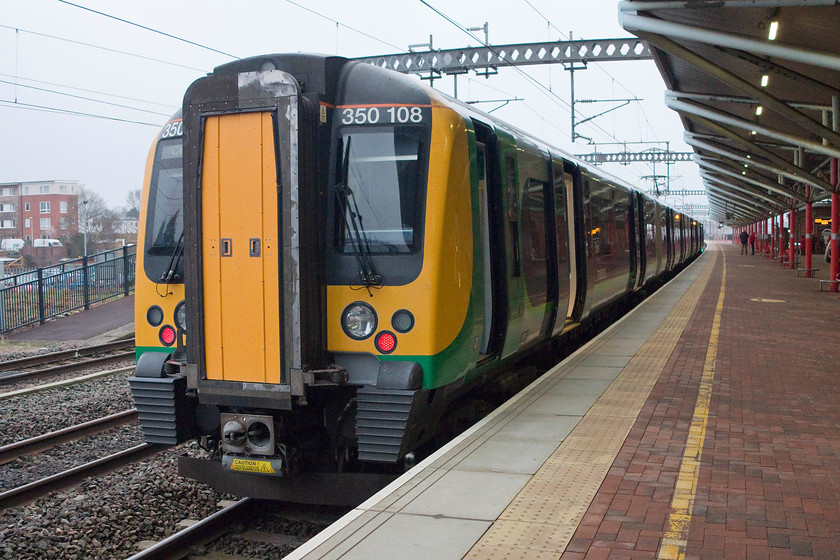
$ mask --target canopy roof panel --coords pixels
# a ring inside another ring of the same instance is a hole
[[[741,225],[775,215],[803,202],[826,199],[833,188],[830,182],[830,158],[840,156],[840,126],[837,121],[840,105],[840,8],[835,0],[626,0],[619,3],[619,16],[622,27],[646,41],[667,87],[666,104],[679,113],[685,129],[685,141],[693,148],[709,198],[712,217],[731,225]]]

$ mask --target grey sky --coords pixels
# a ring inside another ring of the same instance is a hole
[[[232,57],[180,41],[55,0],[0,0],[0,182],[55,179],[78,180],[103,196],[110,206],[123,206],[129,190],[140,187],[149,146],[159,127],[176,108],[188,84]],[[273,52],[317,52],[352,57],[401,52],[410,44],[427,42],[431,33],[436,48],[455,48],[478,43],[419,0],[397,0],[393,2],[315,0],[245,0],[237,3],[218,0],[69,0],[74,3],[240,57]],[[464,27],[478,27],[489,21],[490,43],[497,44],[566,39],[571,31],[575,39],[629,37],[617,22],[617,0],[492,0],[452,2],[426,1]],[[575,75],[577,100],[641,97],[645,101],[614,111],[580,128],[579,133],[594,138],[601,151],[621,151],[621,146],[606,146],[607,142],[669,141],[673,151],[690,151],[683,143],[681,121],[663,103],[664,84],[651,61],[593,64]],[[458,94],[465,101],[524,97],[497,110],[494,114],[573,154],[593,151],[584,141],[570,143],[569,75],[560,65],[526,67],[526,72],[552,91],[539,89],[514,70],[504,69],[489,79],[474,76],[458,78]],[[603,168],[645,190],[653,185],[639,177],[655,173],[650,166],[639,164],[628,166],[609,165]],[[672,188],[698,188],[701,183],[694,163],[672,165]],[[49,112],[37,107],[49,107],[122,119],[109,120]],[[579,105],[585,117],[609,108],[607,103]],[[435,87],[452,94],[452,77],[435,82]],[[480,104],[481,109],[489,111],[500,104]],[[634,151],[657,145],[630,145]],[[665,174],[662,163],[654,171]],[[93,98],[113,105],[79,98]]]

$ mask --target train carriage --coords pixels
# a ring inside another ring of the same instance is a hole
[[[668,209],[531,136],[402,75],[342,58],[299,54],[256,57],[224,65],[192,85],[184,97],[183,120],[183,213],[170,212],[172,227],[152,221],[168,241],[170,262],[154,284],[168,288],[184,262],[185,320],[179,323],[174,352],[141,352],[132,386],[147,440],[173,444],[196,437],[211,454],[207,459],[181,458],[182,473],[213,483],[220,490],[257,496],[317,500],[342,489],[344,474],[391,472],[434,439],[446,410],[465,392],[494,383],[509,364],[600,315],[618,301],[699,252]],[[138,300],[138,318],[149,309],[149,298]],[[154,192],[143,199],[150,215],[155,209]],[[146,234],[146,254],[156,249],[154,238]]]

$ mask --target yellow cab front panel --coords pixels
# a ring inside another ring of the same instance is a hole
[[[280,382],[282,357],[280,332],[279,267],[277,240],[278,222],[278,206],[275,152],[271,112],[252,112],[206,117],[202,164],[202,257],[206,378],[212,380],[276,384]]]

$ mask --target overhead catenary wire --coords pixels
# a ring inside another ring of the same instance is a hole
[[[118,99],[137,102],[150,105],[156,105],[162,107],[169,108],[173,107],[171,103],[167,103],[143,99],[111,93],[103,91],[82,88],[61,83],[45,81],[21,76],[16,76],[0,72],[0,77],[10,78],[27,82],[57,87],[82,92],[95,94]],[[21,85],[19,81],[14,83]]]
[[[555,29],[563,40],[569,40],[568,36],[565,34],[550,21],[550,19],[539,10],[528,0],[522,0],[535,12],[546,21],[549,26]],[[593,63],[599,70],[603,72],[630,95],[637,99],[639,96],[628,87],[618,80],[601,64]],[[639,104],[639,108],[644,118],[646,124],[649,130],[656,140],[657,143],[659,141],[646,113],[643,105]]]
[[[15,75],[7,74],[0,72],[0,77],[12,78],[18,80],[68,89],[78,91],[102,95],[109,97],[139,102],[144,104],[157,105],[162,107],[171,108],[173,104],[146,100],[138,98],[110,93],[97,90],[87,89],[60,83],[46,81]]]
[[[0,80],[0,83],[5,84],[14,85],[18,87],[30,89],[68,97],[102,104],[147,113],[167,117],[172,113],[163,113],[159,112],[106,101],[72,94],[44,88],[22,84],[6,80]]]
[[[40,111],[44,112],[88,117],[126,123],[135,124],[160,128],[163,123],[153,123],[121,118],[76,111],[54,107],[46,106],[15,101],[0,100],[0,106],[10,108],[15,108],[19,109]]]
[[[343,23],[292,0],[286,0],[286,2],[333,23],[337,26],[344,27],[352,31],[400,51],[404,51],[404,48],[398,46],[383,40],[375,36],[350,26]]]
[[[544,84],[517,66],[512,66],[512,68],[533,85],[543,92],[551,100],[556,104],[570,111],[571,107],[569,103],[564,100]],[[418,0],[423,4],[462,31],[478,42],[483,44],[483,41],[472,33],[465,27],[446,14],[441,11],[430,4],[425,0]],[[617,141],[618,139],[599,125],[592,123],[591,125],[610,138]],[[487,45],[487,48],[493,49],[492,45]]]
[[[133,26],[188,44],[213,52],[236,59],[241,59],[239,56],[229,53],[168,33],[125,19],[78,4],[65,0],[57,0],[61,3],[71,6]]]
[[[6,25],[0,24],[0,28],[3,28],[15,31],[69,43],[96,49],[123,55],[167,65],[205,73],[207,69],[188,66],[168,61],[111,48],[84,42],[57,36],[14,27]]]

